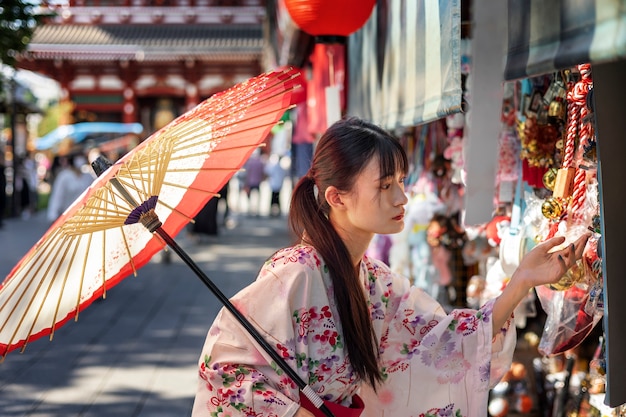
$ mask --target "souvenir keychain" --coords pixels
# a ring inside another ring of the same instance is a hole
[[[592,84],[591,75],[591,68],[589,64],[582,64],[578,66],[582,78],[574,84],[567,94],[568,103],[567,116],[566,137],[563,152],[564,152],[561,167],[557,172],[553,184],[553,196],[545,201],[542,207],[542,212],[548,219],[557,220],[563,217],[567,211],[576,217],[582,216],[582,207],[585,197],[586,173],[584,169],[576,166],[574,161],[577,141],[579,149],[583,149],[591,141],[591,127],[588,120],[587,96]]]

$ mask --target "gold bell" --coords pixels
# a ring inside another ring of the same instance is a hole
[[[554,220],[560,218],[563,213],[564,209],[560,198],[550,197],[543,202],[541,207],[541,211],[544,216],[549,219]]]
[[[566,113],[566,107],[560,98],[561,97],[559,97],[554,100],[550,102],[548,109],[548,116],[557,118],[561,119],[565,119]]]
[[[562,291],[566,290],[570,288],[578,283],[583,281],[585,277],[585,271],[581,260],[578,260],[561,278],[557,283],[547,284],[550,289],[558,291]]]
[[[558,170],[557,168],[553,167],[547,170],[544,174],[542,178],[542,181],[544,185],[548,190],[553,191],[556,181]]]

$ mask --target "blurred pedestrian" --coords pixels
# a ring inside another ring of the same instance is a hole
[[[279,216],[282,212],[280,200],[281,192],[285,178],[288,172],[285,166],[286,159],[276,154],[272,154],[269,159],[264,169],[271,191],[270,211],[270,216],[274,217]]]
[[[55,221],[92,183],[96,176],[89,173],[86,167],[87,159],[81,154],[77,154],[59,158],[61,166],[62,167],[56,176],[53,183],[48,203],[47,214],[48,221]]]
[[[259,148],[257,148],[246,162],[244,165],[244,190],[247,196],[248,208],[248,214],[259,216],[260,200],[260,183],[264,180],[265,176],[264,170],[265,162]],[[255,194],[255,201],[253,204],[253,194]]]
[[[22,205],[22,218],[27,219],[37,211],[38,201],[38,190],[39,182],[37,168],[37,164],[31,151],[29,152],[22,161],[21,165],[20,174],[22,184],[22,195],[21,199]]]
[[[222,188],[219,192],[220,195],[218,199],[223,201],[223,211],[222,224],[227,225],[229,221],[230,211],[229,203],[228,198],[229,198],[228,193],[229,193],[230,181],[228,181]]]
[[[196,216],[192,225],[191,226],[191,230],[192,238],[198,241],[202,241],[205,236],[214,236],[218,235],[218,222],[217,218],[219,197],[212,197],[205,205]]]
[[[4,224],[3,221],[5,216],[6,204],[7,200],[6,195],[6,185],[5,162],[5,158],[4,147],[0,147],[0,228],[2,228]]]

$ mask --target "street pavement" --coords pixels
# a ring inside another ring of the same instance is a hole
[[[16,351],[9,353],[0,365],[0,417],[28,416],[33,417],[69,416],[92,417],[182,417],[190,415],[197,382],[197,363],[208,328],[222,306],[214,295],[172,251],[169,264],[161,252],[139,271],[137,277],[130,276],[107,292],[106,299],[96,301],[80,315],[78,322],[70,322],[55,332],[53,341],[44,338],[31,342],[22,353]],[[291,243],[285,217],[257,217],[241,215],[229,228],[222,227],[218,236],[208,236],[198,242],[183,230],[175,239],[228,298],[252,281],[264,260],[281,247]],[[35,244],[48,228],[44,213],[38,213],[29,219],[11,218],[0,231],[0,280],[5,277],[31,246]]]

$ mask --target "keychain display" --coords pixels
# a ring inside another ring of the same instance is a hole
[[[566,240],[560,249],[591,229],[595,232],[588,242],[582,260],[567,271],[558,283],[535,289],[547,317],[539,347],[541,354],[552,355],[566,352],[581,343],[603,316],[601,261],[601,254],[598,250],[599,234],[593,224],[599,217],[599,209],[597,189],[596,162],[589,159],[595,140],[590,116],[591,111],[588,95],[592,88],[591,67],[587,64],[578,65],[579,78],[576,82],[570,83],[567,95],[567,119],[561,156],[561,165],[554,176],[554,168],[544,176],[544,182],[552,187],[552,195],[543,202],[541,209],[543,214],[550,222],[550,229],[545,238],[556,236],[564,236]]]
[[[565,273],[558,283],[535,288],[532,292],[534,299],[525,300],[519,305],[538,305],[545,320],[539,323],[533,346],[542,358],[562,358],[582,348],[604,315],[601,236],[595,136],[593,121],[593,85],[590,65],[582,64],[571,70],[517,82],[520,87],[516,91],[519,95],[514,135],[519,142],[519,156],[522,163],[522,176],[525,192],[521,193],[523,201],[523,216],[517,220],[511,215],[514,234],[505,228],[499,243],[499,257],[490,263],[485,278],[473,277],[471,281],[472,299],[476,304],[476,294],[480,293],[482,301],[491,296],[496,296],[507,283],[520,260],[534,245],[555,236],[565,236],[565,242],[556,249],[564,247],[591,230],[593,234],[586,245],[582,259]],[[494,388],[489,406],[490,416],[504,416],[517,413],[524,414],[530,411],[515,406],[519,403],[510,388],[510,380]],[[498,189],[496,200],[514,210],[518,206],[519,190],[514,191],[509,201],[500,198],[502,193]],[[515,321],[518,328],[525,328],[524,311],[515,310]],[[591,384],[584,380],[575,388],[582,398]],[[514,149],[510,143],[505,149],[500,138],[500,157],[507,156],[507,149]],[[569,403],[560,405],[561,409],[581,409]],[[602,372],[602,360],[595,361],[596,372]],[[525,402],[527,406],[534,408],[542,405]],[[551,406],[557,406],[558,398],[553,398]],[[509,164],[510,171],[515,165]]]

